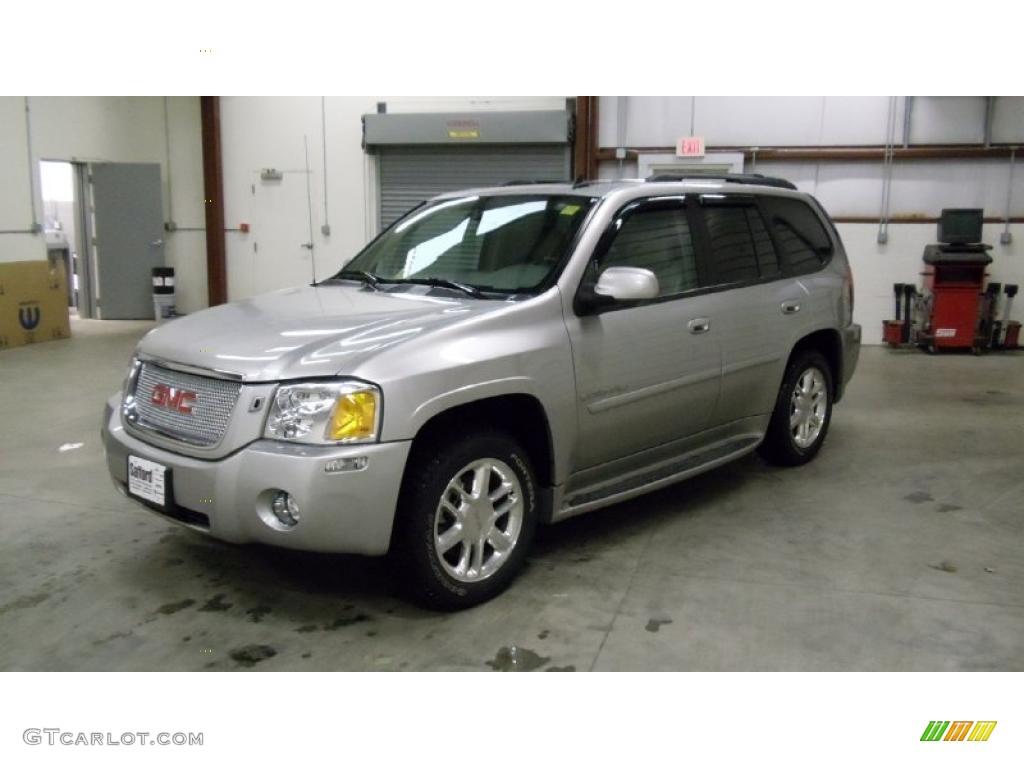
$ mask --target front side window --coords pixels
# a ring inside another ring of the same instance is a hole
[[[570,195],[494,195],[461,197],[432,203],[405,216],[384,233],[346,266],[343,272],[366,272],[382,282],[394,283],[439,280],[456,282],[479,290],[507,293],[529,293],[554,277],[594,201],[590,198]]]
[[[700,287],[695,249],[685,209],[680,204],[637,209],[622,219],[617,232],[600,264],[601,270],[618,265],[648,269],[657,277],[661,296],[672,295]]]

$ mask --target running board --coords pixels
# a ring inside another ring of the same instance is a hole
[[[760,441],[761,437],[748,435],[729,440],[701,451],[679,457],[601,485],[573,493],[567,496],[553,518],[553,522],[629,499],[672,484],[731,461],[752,451]]]

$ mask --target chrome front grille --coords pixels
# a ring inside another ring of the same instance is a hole
[[[129,421],[133,426],[150,430],[171,438],[197,446],[208,447],[216,445],[224,435],[241,389],[241,382],[202,376],[171,369],[147,362],[141,364],[136,379],[133,399],[128,403]],[[182,391],[194,395],[181,402],[185,407],[175,407],[173,397]],[[171,402],[160,405],[156,401],[167,398],[169,393]],[[159,390],[158,398],[153,394]]]

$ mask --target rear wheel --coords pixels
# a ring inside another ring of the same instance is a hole
[[[788,365],[768,429],[759,451],[766,460],[776,464],[793,466],[807,463],[817,454],[826,436],[831,419],[833,384],[831,368],[822,354],[813,350],[806,350],[795,355]]]
[[[428,607],[446,610],[459,610],[486,601],[506,589],[522,567],[536,527],[537,500],[535,475],[526,453],[513,439],[497,431],[479,431],[458,438],[421,444],[414,450],[400,500],[392,555],[407,593],[416,601]]]

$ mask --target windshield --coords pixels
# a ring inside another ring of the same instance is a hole
[[[590,197],[533,195],[470,196],[439,201],[413,211],[387,230],[346,266],[339,275],[364,273],[383,282],[447,281],[480,290],[513,293],[531,292],[543,284],[559,266],[593,202]]]

